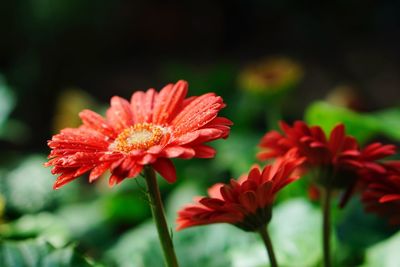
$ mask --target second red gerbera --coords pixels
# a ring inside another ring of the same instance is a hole
[[[365,173],[362,180],[362,184],[365,188],[362,193],[362,201],[365,207],[366,211],[375,213],[383,217],[389,218],[389,223],[399,225],[400,223],[400,161],[394,161],[383,165],[386,170],[384,173],[369,171]]]
[[[209,189],[209,197],[204,197],[199,199],[196,204],[189,205],[178,212],[177,229],[183,229],[189,227],[217,223],[227,223],[232,224],[246,231],[256,231],[267,225],[271,218],[271,210],[273,202],[278,191],[299,177],[293,173],[296,169],[304,160],[296,155],[296,151],[292,150],[283,157],[277,159],[273,165],[268,165],[261,169],[257,166],[253,167],[247,175],[243,176],[237,181],[232,179],[229,184],[216,184]]]
[[[276,131],[271,131],[265,134],[259,145],[262,150],[258,155],[259,160],[265,160],[283,155],[289,150],[293,148],[298,149],[300,155],[306,158],[304,166],[307,169],[314,172],[313,178],[316,183],[322,186],[327,186],[335,188],[346,188],[353,185],[358,178],[358,171],[363,168],[370,169],[376,171],[384,171],[384,169],[378,161],[379,160],[395,153],[395,145],[383,145],[379,143],[374,143],[369,145],[363,149],[360,149],[356,139],[351,136],[345,134],[345,128],[343,124],[338,124],[331,132],[328,139],[320,126],[315,126],[310,127],[301,121],[296,121],[292,127],[283,122],[280,124],[283,134]]]

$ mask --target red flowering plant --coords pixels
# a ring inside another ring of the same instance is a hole
[[[242,176],[237,180],[231,179],[230,184],[225,184],[219,183],[212,186],[208,191],[209,197],[202,197],[197,199],[196,204],[188,205],[178,212],[177,225],[178,230],[190,227],[218,223],[228,223],[236,226],[246,231],[256,231],[260,233],[267,247],[272,266],[276,266],[276,260],[272,249],[272,245],[270,239],[266,230],[266,226],[271,219],[272,213],[272,207],[276,194],[284,187],[299,178],[299,175],[295,173],[297,167],[303,163],[304,158],[298,156],[295,148],[286,153],[283,157],[278,158],[272,165],[267,165],[262,169],[258,166],[253,166],[247,175]]]
[[[68,128],[53,136],[48,145],[52,149],[46,166],[53,166],[52,174],[61,174],[54,185],[56,189],[75,179],[85,173],[90,172],[89,181],[94,181],[108,169],[111,173],[109,181],[111,186],[127,178],[136,177],[146,165],[150,165],[169,182],[174,182],[176,178],[175,169],[169,158],[212,158],[215,154],[215,150],[204,143],[221,138],[227,138],[232,122],[222,117],[217,117],[218,112],[225,107],[222,98],[212,93],[205,94],[201,96],[185,98],[188,91],[188,84],[184,81],[179,81],[175,84],[168,84],[158,94],[153,88],[145,92],[140,91],[133,94],[130,102],[115,95],[111,100],[111,106],[106,113],[106,118],[90,110],[84,110],[79,114],[84,124],[78,128]]]
[[[303,170],[310,173],[312,184],[316,184],[322,195],[323,208],[324,266],[330,266],[330,250],[329,246],[330,226],[330,204],[332,192],[339,189],[346,189],[342,202],[343,206],[351,194],[355,186],[362,176],[362,170],[364,169],[380,173],[384,173],[385,169],[379,160],[391,155],[395,153],[395,145],[384,145],[380,143],[373,143],[361,149],[356,139],[345,134],[345,128],[343,124],[338,124],[331,132],[328,139],[320,126],[309,126],[305,123],[301,121],[296,121],[291,127],[283,121],[280,124],[283,134],[277,131],[271,131],[266,133],[261,140],[260,145],[261,151],[258,155],[259,160],[265,160],[281,156],[291,149],[296,148],[300,156],[305,157],[303,166]],[[315,193],[315,187],[312,187]]]
[[[176,178],[175,168],[170,158],[212,158],[215,154],[215,150],[204,143],[229,136],[232,122],[224,117],[219,117],[218,113],[225,105],[222,98],[212,93],[186,98],[188,91],[188,84],[184,81],[179,81],[175,84],[168,84],[160,92],[150,89],[145,92],[139,91],[134,93],[129,101],[117,96],[112,97],[111,106],[104,117],[90,110],[85,110],[80,113],[83,125],[78,128],[68,128],[53,136],[48,145],[52,149],[46,166],[52,166],[52,174],[60,174],[53,187],[57,189],[85,173],[89,173],[89,179],[91,183],[108,170],[111,174],[109,181],[110,186],[117,184],[125,179],[137,177],[143,171],[146,179],[151,206],[168,266],[178,266],[166,223],[154,171],[156,171],[169,182],[174,182]]]
[[[306,160],[303,167],[308,171],[313,172],[312,178],[315,183],[323,187],[331,187],[337,189],[343,189],[352,188],[359,176],[359,170],[364,168],[371,169],[381,172],[385,170],[377,160],[395,154],[395,145],[384,145],[380,143],[374,143],[367,146],[361,150],[356,139],[345,134],[345,128],[343,124],[338,124],[331,132],[328,139],[320,126],[309,126],[301,121],[296,121],[291,128],[286,122],[280,122],[280,127],[284,133],[283,135],[277,131],[270,131],[263,136],[259,145],[262,150],[257,156],[261,160],[265,160],[282,155],[295,146],[299,150],[299,154],[307,159]]]
[[[366,211],[374,213],[388,219],[390,224],[395,225],[400,225],[400,161],[393,161],[385,164],[384,167],[386,171],[384,172],[365,171],[361,183],[364,187],[362,194],[362,201]]]

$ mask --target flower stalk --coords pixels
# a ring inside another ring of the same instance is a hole
[[[262,227],[258,231],[261,236],[265,246],[267,250],[268,255],[270,260],[270,266],[273,267],[278,267],[277,261],[275,255],[271,239],[270,237],[266,226]]]
[[[167,267],[179,267],[178,263],[174,249],[173,243],[170,235],[168,226],[166,220],[160,194],[155,172],[153,168],[147,165],[144,169],[144,176],[146,181],[147,189],[147,193],[150,206],[153,217],[158,233],[159,238],[163,252],[164,256],[165,263]]]
[[[323,242],[323,259],[324,267],[331,267],[331,254],[330,247],[331,225],[331,216],[330,212],[331,200],[332,190],[330,186],[326,186],[321,190],[322,196],[322,201],[323,223],[322,232]]]

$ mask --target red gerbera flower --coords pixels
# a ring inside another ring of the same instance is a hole
[[[259,229],[267,224],[271,218],[271,207],[277,192],[288,184],[298,179],[298,176],[292,176],[296,168],[303,162],[303,158],[298,157],[295,150],[292,150],[283,157],[276,160],[274,164],[265,166],[262,170],[257,166],[252,167],[248,175],[243,176],[237,181],[232,179],[229,184],[216,184],[208,190],[209,197],[200,198],[197,203],[187,206],[178,212],[177,227],[178,230],[193,226],[217,223],[227,223],[232,224],[246,231],[254,231]]]
[[[392,224],[400,224],[400,160],[384,164],[385,172],[374,172],[370,171],[364,174],[362,181],[366,188],[364,190],[362,194],[362,201],[364,204],[366,211],[375,213],[383,217],[389,218],[389,222]]]
[[[343,124],[337,125],[331,132],[328,139],[320,126],[315,126],[309,127],[303,121],[296,121],[292,127],[283,122],[279,123],[284,135],[274,130],[265,134],[260,143],[261,151],[258,155],[259,160],[265,160],[282,155],[292,148],[297,148],[300,156],[304,156],[306,159],[304,166],[309,169],[316,170],[318,173],[316,182],[323,185],[328,185],[340,188],[355,184],[354,181],[358,178],[357,174],[360,169],[365,168],[372,169],[376,171],[384,171],[380,164],[377,160],[384,158],[395,153],[395,145],[383,145],[379,143],[374,143],[361,150],[356,140],[352,137],[345,134],[345,128]]]
[[[188,90],[188,84],[184,81],[179,81],[175,84],[168,84],[158,93],[153,88],[145,92],[135,92],[132,96],[130,102],[122,98],[115,96],[111,99],[111,107],[107,110],[105,118],[90,110],[84,110],[79,114],[84,124],[78,128],[68,128],[63,130],[49,141],[48,145],[52,149],[46,166],[53,166],[52,174],[60,174],[53,187],[58,188],[75,179],[86,172],[90,172],[89,181],[93,181],[109,169],[111,173],[109,184],[113,185],[120,182],[124,179],[136,177],[141,171],[145,165],[150,165],[169,182],[174,182],[176,178],[175,169],[169,158],[212,158],[215,154],[215,150],[204,143],[221,138],[226,138],[230,130],[231,121],[222,117],[217,117],[218,113],[225,105],[221,97],[216,96],[213,92],[196,97],[185,98]]]

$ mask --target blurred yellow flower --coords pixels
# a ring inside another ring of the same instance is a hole
[[[82,90],[75,88],[68,88],[63,90],[59,96],[57,101],[55,113],[53,120],[53,128],[54,132],[58,132],[62,129],[70,127],[76,127],[80,125],[81,121],[78,114],[82,109],[86,108],[90,108],[94,106],[93,99],[87,93]]]
[[[303,69],[299,64],[288,58],[282,57],[274,57],[265,59],[245,67],[239,75],[239,87],[244,90],[259,94],[273,94],[284,91],[298,84],[303,76]]]

